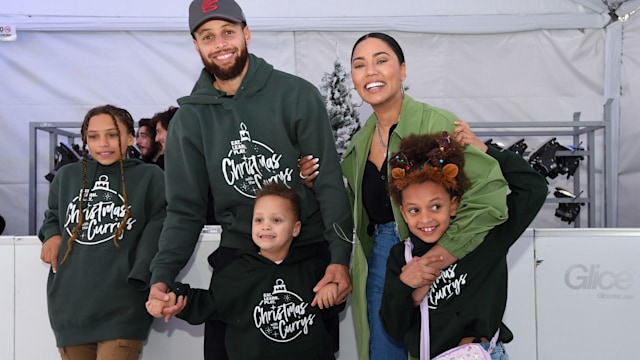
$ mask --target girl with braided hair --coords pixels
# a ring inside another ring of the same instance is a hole
[[[400,205],[401,213],[409,228],[409,237],[392,247],[388,258],[380,312],[382,324],[389,336],[404,344],[412,358],[429,359],[457,346],[476,342],[489,352],[492,360],[508,360],[502,344],[513,340],[513,334],[502,321],[507,299],[507,269],[506,256],[510,246],[516,241],[533,220],[544,203],[547,193],[547,185],[543,177],[538,173],[519,155],[508,150],[502,151],[484,144],[467,128],[464,141],[496,159],[510,189],[510,193],[507,197],[508,220],[490,230],[478,247],[463,258],[441,270],[433,265],[425,255],[440,239],[447,230],[469,185],[469,181],[465,175],[463,150],[447,132],[430,135],[411,135],[402,139],[399,150],[390,157],[391,178],[389,182],[389,192]],[[421,324],[426,320],[427,328],[421,332]],[[421,311],[421,307],[428,307],[428,316]]]
[[[157,243],[165,215],[164,178],[162,170],[154,165],[145,163],[138,159],[126,159],[126,149],[134,143],[134,121],[128,111],[111,105],[105,105],[88,110],[81,127],[83,161],[63,166],[57,173],[50,186],[48,208],[38,236],[43,243],[40,259],[51,265],[47,286],[47,296],[50,321],[62,359],[111,359],[132,360],[139,359],[143,341],[147,338],[152,320],[146,311],[144,304],[148,296],[151,260],[157,251]]]

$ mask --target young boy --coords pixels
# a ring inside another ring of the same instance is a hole
[[[334,345],[322,317],[334,316],[343,306],[336,306],[338,291],[337,284],[331,283],[320,289],[318,307],[310,306],[315,295],[312,289],[323,276],[325,267],[310,249],[291,247],[293,239],[299,235],[301,227],[299,198],[295,191],[280,183],[266,183],[257,194],[253,213],[252,238],[259,251],[244,253],[212,278],[209,290],[189,288],[186,284],[174,283],[169,303],[151,299],[147,304],[147,309],[153,316],[160,317],[163,307],[174,305],[176,297],[185,296],[184,306],[177,316],[192,324],[199,324],[210,319],[220,320],[227,324],[226,345],[229,359],[334,359]]]
[[[389,165],[392,169],[390,192],[401,205],[401,212],[409,227],[410,237],[392,248],[388,261],[380,315],[385,329],[391,337],[403,342],[412,357],[420,357],[420,336],[430,336],[430,353],[423,358],[430,358],[459,345],[477,341],[491,353],[492,359],[508,359],[501,344],[512,340],[513,334],[502,322],[507,296],[507,269],[506,256],[510,246],[516,241],[534,218],[544,202],[548,191],[544,179],[518,154],[486,146],[468,130],[469,138],[465,141],[486,152],[497,160],[511,191],[507,198],[509,213],[508,221],[492,229],[478,248],[462,259],[441,271],[429,266],[430,259],[421,257],[437,242],[448,227],[468,184],[468,180],[463,172],[464,160],[462,149],[448,133],[433,135],[413,135],[402,140],[399,151],[390,158]],[[421,334],[421,313],[418,306],[425,296],[428,302],[430,334]],[[405,244],[411,242],[413,259],[406,263],[405,258]],[[430,288],[426,285],[435,279]]]

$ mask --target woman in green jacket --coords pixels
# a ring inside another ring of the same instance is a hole
[[[352,305],[359,359],[407,359],[406,350],[386,334],[381,324],[379,314],[387,258],[391,247],[408,236],[408,230],[396,202],[391,199],[387,191],[387,156],[398,150],[401,139],[410,134],[430,134],[445,131],[455,134],[458,140],[464,136],[464,126],[458,126],[457,117],[452,113],[415,100],[405,94],[403,82],[406,77],[406,66],[403,51],[395,39],[383,33],[369,33],[356,40],[351,57],[351,75],[354,86],[362,100],[371,105],[374,112],[351,140],[342,160],[342,170],[345,177],[352,208],[356,235],[351,273],[353,286]],[[462,200],[458,212],[450,227],[436,246],[425,255],[434,261],[433,265],[443,269],[476,248],[490,229],[507,220],[506,195],[507,187],[497,162],[486,154],[471,146],[466,146],[464,150],[466,163],[465,171],[473,184]],[[318,164],[302,160],[300,177],[312,175]]]

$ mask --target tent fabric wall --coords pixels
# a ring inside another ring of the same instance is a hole
[[[602,121],[605,89],[606,51],[606,11],[598,9],[596,4],[581,4],[571,1],[514,2],[493,0],[482,4],[468,0],[453,9],[450,2],[436,1],[430,9],[397,6],[380,26],[399,40],[407,56],[409,95],[450,110],[469,122],[500,122],[570,121],[573,112],[579,111],[584,121]],[[30,30],[19,33],[17,42],[0,43],[0,81],[4,86],[0,107],[0,212],[7,220],[6,234],[27,234],[28,154],[28,122],[80,122],[88,109],[98,104],[111,103],[130,109],[135,119],[147,117],[176,103],[177,98],[188,93],[201,67],[186,29],[168,30],[157,24],[157,31],[123,31],[98,16],[81,31],[76,19],[92,14],[80,7],[70,19],[59,18],[50,5],[41,4],[39,16],[26,17],[35,10],[17,2],[10,5],[24,9],[2,9],[0,22],[13,21]],[[314,21],[341,10],[344,2],[329,2],[327,9],[313,13],[281,0],[261,12],[258,2],[242,2],[254,35],[249,49],[284,71],[295,73],[319,86],[323,74],[332,70],[333,61],[337,58],[347,67],[353,42],[381,15],[380,2],[354,3],[348,14],[358,14],[356,26],[345,32],[344,17],[337,17],[332,31],[293,31],[288,21],[297,10],[312,18],[296,17],[296,25],[305,19],[311,29]],[[639,79],[640,25],[632,16],[623,27],[622,92],[620,99],[620,147],[637,150],[638,125],[632,117],[639,110],[633,99]],[[633,186],[640,176],[638,161],[625,150],[620,161],[618,223],[612,226],[637,226],[634,216],[639,198]],[[443,33],[426,31],[414,24],[413,31],[396,31],[392,23],[410,19],[407,13],[420,16],[456,15],[441,20],[467,18],[494,22],[485,25],[474,24],[475,34],[464,34],[454,27]],[[43,176],[48,170],[48,153],[39,153],[38,222],[46,205],[47,187]],[[553,216],[554,205],[546,205],[535,227],[567,227]],[[509,29],[507,18],[538,19],[532,23],[542,29],[523,31],[518,27]],[[157,20],[159,15],[169,15],[185,24],[187,0],[175,12],[163,13],[156,10],[147,17]],[[554,28],[548,17],[559,15],[569,20]],[[362,120],[371,113],[365,104],[359,109]],[[117,3],[111,11],[100,15],[118,16]],[[46,134],[39,134],[40,144],[48,141]],[[75,24],[72,30],[59,31],[70,23]],[[528,145],[535,148],[542,139],[535,139]],[[133,16],[144,16],[141,11],[132,11]],[[602,194],[603,184],[598,183],[598,193]],[[573,20],[582,25],[573,28]],[[488,33],[494,27],[503,30]],[[282,11],[284,3],[292,6]]]
[[[349,1],[329,0],[312,2],[283,0],[273,0],[267,4],[257,0],[246,0],[240,2],[252,28],[258,31],[361,31],[384,30],[413,31],[435,33],[483,33],[525,31],[535,29],[578,28],[602,27],[609,17],[601,15],[607,8],[598,0],[546,0],[528,1],[488,0],[480,2],[473,0],[458,0],[454,3],[448,0],[432,0],[427,3],[417,3],[412,0],[399,0],[392,3],[379,0],[353,0]],[[187,31],[187,9],[190,0],[173,1],[159,6],[151,0],[141,0],[134,3],[125,1],[111,1],[108,6],[97,9],[93,3],[81,3],[71,0],[62,0],[55,2],[33,1],[28,3],[12,2],[3,5],[1,17],[25,30],[48,31],[54,30],[97,31],[109,30],[140,31]]]
[[[640,191],[637,190],[640,183],[640,161],[637,154],[640,154],[640,124],[638,120],[640,111],[640,22],[637,15],[632,21],[624,22],[622,40],[623,48],[621,66],[621,77],[622,81],[620,103],[620,144],[615,144],[620,152],[620,162],[619,173],[617,178],[619,187],[617,223],[618,227],[638,227],[638,211],[640,207]]]
[[[393,2],[374,0],[352,0],[348,1],[338,0],[309,1],[273,0],[266,3],[260,0],[239,0],[248,19],[263,18],[310,18],[356,16],[361,17],[443,15],[528,14],[563,14],[592,12],[599,9],[606,9],[600,0],[539,0],[533,1],[487,0],[480,2],[476,0],[456,0],[454,4],[449,0],[432,0],[421,5],[413,0],[397,0]],[[73,0],[60,0],[55,2],[41,1],[17,2],[8,2],[3,5],[2,13],[9,15],[63,17],[79,16],[98,17],[186,17],[188,6],[191,0],[175,0],[158,6],[158,2],[153,0],[138,0],[134,3],[125,1],[112,1],[107,5],[98,6],[90,2],[80,2]]]

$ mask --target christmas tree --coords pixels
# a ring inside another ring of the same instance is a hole
[[[355,104],[351,102],[351,94],[345,83],[348,75],[343,68],[340,62],[336,59],[333,72],[325,74],[322,79],[321,89],[324,93],[325,103],[336,144],[337,151],[341,160],[351,138],[360,128],[359,116],[355,108]]]

